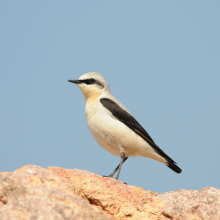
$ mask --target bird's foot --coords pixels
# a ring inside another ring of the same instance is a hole
[[[104,175],[101,177],[105,177],[112,178],[116,179],[117,178],[115,178],[111,175],[106,176]],[[123,182],[126,186],[128,184],[124,182]],[[117,180],[118,180],[119,179],[117,179]]]
[[[103,175],[102,177],[106,177],[113,178],[113,175],[109,175],[107,176]]]

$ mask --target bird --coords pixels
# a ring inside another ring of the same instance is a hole
[[[90,132],[99,145],[113,155],[120,157],[120,162],[119,164],[110,175],[103,177],[114,177],[115,173],[117,172],[115,179],[118,180],[122,165],[129,157],[133,157],[140,156],[153,159],[164,164],[177,173],[181,173],[182,171],[176,164],[176,162],[169,157],[163,150],[159,148],[147,132],[132,115],[122,103],[111,94],[109,85],[105,79],[100,73],[94,72],[88,72],[80,77],[78,80],[69,80],[67,81],[78,85],[78,86],[85,98],[85,112],[87,124]]]

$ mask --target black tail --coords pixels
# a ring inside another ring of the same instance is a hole
[[[181,173],[183,171],[174,163],[176,162],[167,161],[168,165],[167,166],[171,169],[177,173]]]

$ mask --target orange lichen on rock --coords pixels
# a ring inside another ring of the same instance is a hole
[[[96,174],[76,169],[69,170],[61,168],[55,167],[48,167],[47,169],[53,172],[59,176],[69,179],[73,185],[75,189],[75,193],[80,196],[86,200],[91,204],[98,207],[107,213],[113,216],[117,219],[125,219],[128,217],[131,219],[142,219],[146,218],[151,219],[152,216],[156,217],[160,217],[162,212],[162,207],[166,207],[163,201],[156,198],[151,191],[146,191],[139,187],[131,186],[124,184],[124,183],[113,178],[108,178],[102,177]]]

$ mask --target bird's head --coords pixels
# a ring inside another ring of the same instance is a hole
[[[96,97],[103,93],[107,91],[110,92],[109,86],[107,82],[104,77],[100,74],[95,72],[90,72],[83,75],[77,80],[68,80],[68,82],[71,82],[77,84],[84,96],[86,100],[89,98]]]

